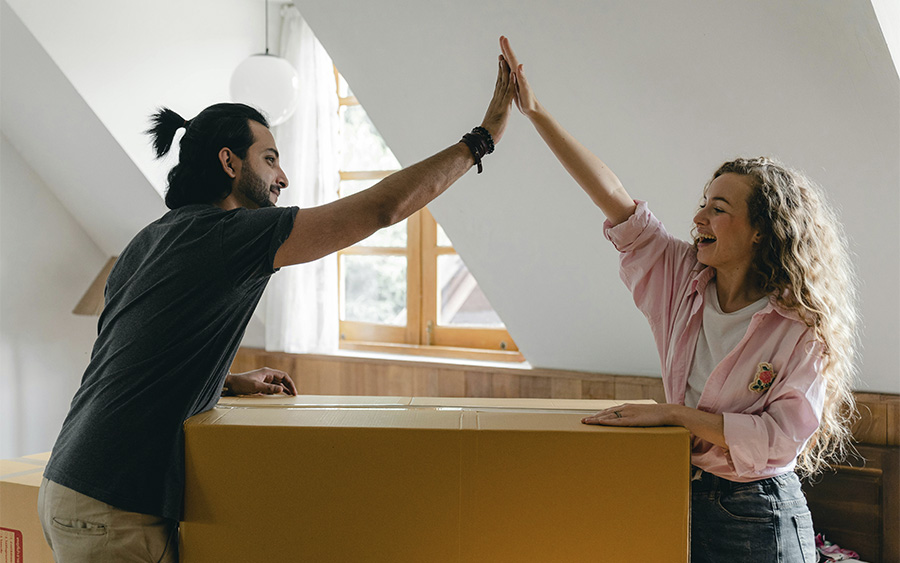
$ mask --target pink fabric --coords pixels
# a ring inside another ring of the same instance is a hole
[[[792,471],[798,455],[819,424],[824,398],[824,381],[820,375],[821,345],[815,341],[814,332],[794,314],[777,306],[772,298],[766,308],[754,315],[744,337],[713,371],[703,391],[697,409],[723,415],[727,450],[695,437],[692,446],[692,464],[708,472],[733,481],[748,482]],[[645,203],[637,200],[637,210],[628,220],[614,227],[607,221],[603,232],[620,252],[620,274],[639,308],[649,320],[661,360],[662,376],[668,403],[683,404],[688,377],[701,324],[705,290],[716,271],[699,263],[693,245],[670,236]],[[750,390],[762,362],[772,364],[776,376],[770,387],[762,392]]]

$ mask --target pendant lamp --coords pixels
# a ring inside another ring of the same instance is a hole
[[[268,0],[263,0],[265,4],[266,30],[266,42],[265,53],[252,55],[239,64],[231,77],[230,90],[232,101],[243,103],[260,109],[268,118],[270,126],[276,126],[287,120],[293,113],[299,101],[299,77],[295,68],[285,59],[269,54],[268,43]]]

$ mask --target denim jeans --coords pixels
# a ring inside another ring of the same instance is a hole
[[[702,471],[692,482],[691,531],[691,563],[817,563],[812,520],[798,477],[792,472],[748,483],[733,482]]]
[[[134,562],[157,563],[178,563],[178,523],[164,518],[121,510],[44,478],[39,491],[38,510],[45,538],[52,549],[55,560],[62,563],[117,563]]]

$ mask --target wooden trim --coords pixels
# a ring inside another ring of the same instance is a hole
[[[348,342],[355,341],[362,341],[386,343],[401,342],[405,336],[406,332],[406,326],[400,326],[386,325],[356,321],[341,320],[340,323],[340,336],[341,348],[344,348]]]
[[[506,351],[518,351],[518,348],[505,329],[493,328],[479,328],[457,327],[435,325],[432,329],[432,345],[439,346],[445,346],[470,347]]]
[[[437,261],[435,252],[437,235],[437,222],[426,208],[419,212],[422,216],[419,234],[420,241],[421,267],[421,285],[422,297],[421,314],[419,318],[419,342],[424,345],[435,345],[433,333],[437,323]]]
[[[420,342],[426,345],[508,351],[519,351],[517,346],[505,328],[466,327],[441,325],[438,321],[438,291],[437,264],[439,256],[457,254],[454,248],[437,246],[437,222],[427,209],[421,210],[422,220],[421,230],[422,280],[422,313],[420,325]]]
[[[407,345],[420,345],[424,343],[420,337],[420,322],[422,317],[423,297],[422,262],[422,245],[421,236],[422,212],[418,211],[407,219],[407,323],[405,337],[401,342]]]
[[[341,343],[341,349],[358,351],[430,357],[448,359],[458,359],[499,362],[521,362],[525,359],[518,351],[489,350],[470,348],[439,346],[429,346],[387,343],[346,341]]]

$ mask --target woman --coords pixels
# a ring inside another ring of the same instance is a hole
[[[583,423],[617,426],[681,425],[692,433],[692,561],[816,562],[811,518],[795,470],[807,475],[820,470],[831,457],[840,457],[849,437],[848,413],[854,412],[852,392],[856,316],[854,279],[844,236],[834,215],[815,186],[802,175],[766,158],[739,159],[720,166],[704,189],[700,208],[694,219],[694,244],[670,237],[645,203],[632,200],[614,173],[559,125],[537,100],[507,39],[501,36],[501,47],[516,80],[516,103],[566,169],[606,215],[605,234],[621,253],[620,274],[650,322],[660,355],[667,405],[621,405],[584,418]]]

